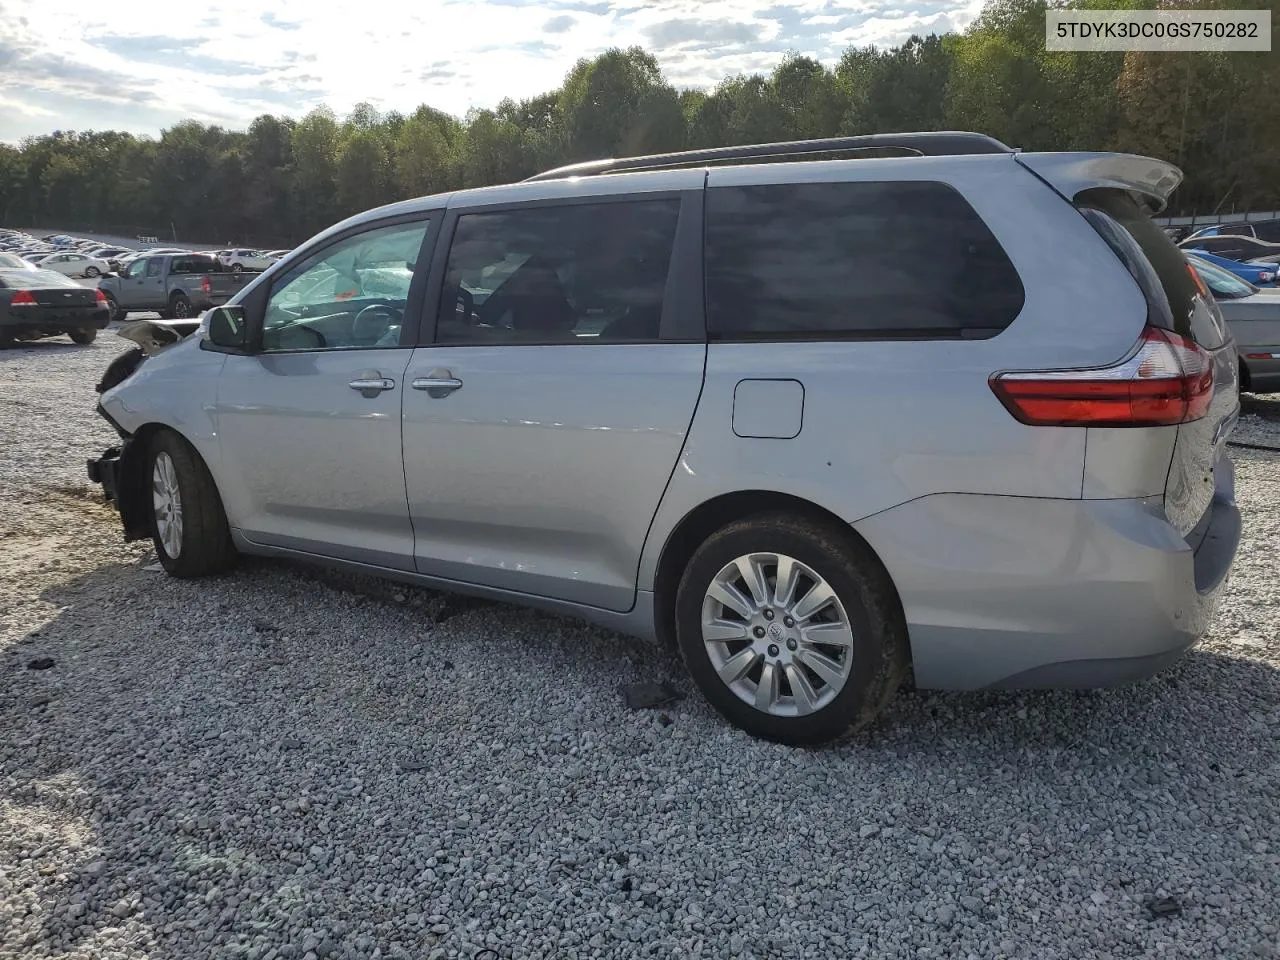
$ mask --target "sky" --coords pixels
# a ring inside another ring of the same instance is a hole
[[[493,107],[504,97],[525,98],[556,88],[576,61],[614,47],[643,46],[656,55],[668,79],[678,87],[710,87],[729,75],[769,71],[790,51],[834,63],[849,45],[894,46],[912,35],[963,29],[977,14],[982,0],[360,0],[267,0],[132,0],[70,5],[42,0],[0,0],[0,142],[56,130],[118,129],[151,136],[187,117],[242,130],[259,113],[299,116],[323,102],[342,115],[358,102],[407,113],[424,103],[462,117],[472,107]]]

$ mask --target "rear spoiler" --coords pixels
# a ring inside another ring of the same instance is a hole
[[[1083,191],[1097,188],[1123,190],[1133,194],[1155,215],[1164,209],[1169,196],[1183,179],[1183,172],[1177,167],[1164,161],[1130,154],[1063,152],[1059,153],[1021,153],[1014,155],[1017,161],[1070,201]]]

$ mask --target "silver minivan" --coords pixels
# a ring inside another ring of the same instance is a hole
[[[1238,546],[1240,523],[1225,444],[1239,411],[1236,354],[1217,307],[1152,220],[1182,175],[1162,161],[1118,154],[1021,153],[980,134],[943,133],[843,138],[602,161],[546,172],[526,182],[406,201],[349,218],[297,248],[176,344],[121,358],[104,380],[100,408],[123,440],[88,468],[118,505],[128,539],[152,538],[164,569],[181,578],[221,572],[241,553],[305,559],[419,584],[544,607],[677,646],[702,693],[730,721],[755,735],[789,743],[818,743],[868,724],[910,673],[920,688],[1100,687],[1141,678],[1172,662],[1206,630]]]

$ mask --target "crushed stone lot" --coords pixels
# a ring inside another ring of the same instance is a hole
[[[94,410],[93,383],[126,342],[108,333],[86,348],[50,340],[0,354],[0,958],[224,958],[307,960],[330,958],[817,957],[1280,957],[1280,605],[1275,554],[1280,543],[1280,453],[1234,449],[1245,532],[1228,596],[1206,641],[1155,679],[1114,691],[999,694],[901,693],[874,729],[830,749],[800,750],[753,741],[711,713],[670,655],[594,627],[501,605],[446,605],[441,594],[269,562],[247,562],[226,578],[182,583],[150,570],[150,545],[123,545],[115,516],[88,487],[83,464],[116,439]],[[1235,439],[1280,446],[1280,400],[1249,399]],[[637,680],[668,681],[691,695],[659,710],[628,711],[617,687]]]

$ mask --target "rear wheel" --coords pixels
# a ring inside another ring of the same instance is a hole
[[[164,430],[154,436],[149,450],[147,479],[150,485],[153,541],[160,563],[169,574],[182,578],[198,577],[225,571],[235,564],[236,553],[220,498],[212,477],[199,455],[182,437],[172,431]]]
[[[109,313],[109,321],[116,322],[124,320],[127,314],[121,310],[114,296],[109,293],[104,293],[107,302]]]
[[[868,725],[890,699],[907,672],[909,656],[905,624],[893,585],[877,558],[850,532],[800,516],[779,513],[753,517],[728,525],[707,539],[690,558],[676,596],[677,640],[688,669],[709,702],[731,722],[755,736],[788,744],[818,744]]]
[[[70,338],[74,343],[81,344],[89,344],[95,341],[98,332],[96,328],[90,328],[92,327],[69,331]]]
[[[242,264],[238,263],[234,263],[231,267],[231,272],[237,274],[243,272],[244,268]]]
[[[4,327],[0,327],[0,350],[10,348],[15,341],[11,331]]]
[[[86,267],[84,273],[85,277],[94,278],[100,276],[101,271],[93,265]]]
[[[192,314],[192,305],[188,298],[183,294],[179,292],[174,294],[170,302],[169,316],[175,319],[184,319],[189,318]]]

